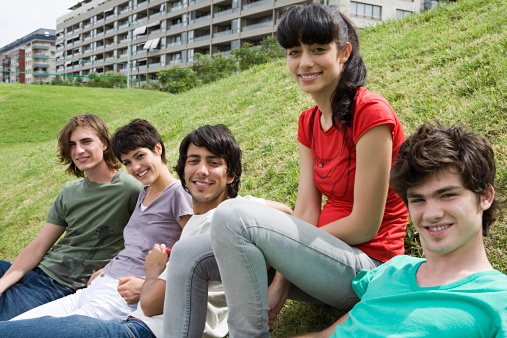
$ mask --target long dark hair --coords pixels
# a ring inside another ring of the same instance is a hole
[[[338,84],[332,96],[332,109],[333,125],[338,128],[340,123],[350,127],[352,119],[356,92],[358,88],[365,85],[367,76],[367,70],[359,51],[359,42],[357,32],[351,21],[344,15],[332,8],[318,4],[311,4],[307,5],[297,5],[289,7],[281,18],[276,32],[278,41],[283,48],[288,49],[303,44],[327,44],[332,42],[336,43],[338,51],[342,51],[346,46],[347,41],[351,44],[352,48],[351,54],[345,64]]]

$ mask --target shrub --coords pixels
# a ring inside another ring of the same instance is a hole
[[[178,93],[189,90],[200,85],[200,81],[197,76],[195,72],[190,68],[184,68],[179,66],[175,66],[170,68],[164,69],[157,73],[157,77],[159,81],[161,86],[161,90],[172,93]]]
[[[211,56],[198,53],[195,53],[195,60],[191,67],[198,77],[202,84],[207,84],[229,76],[237,71],[237,67],[235,59],[230,57],[224,57],[221,52]]]

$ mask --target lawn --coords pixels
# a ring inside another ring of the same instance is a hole
[[[112,130],[134,118],[145,118],[158,127],[167,146],[170,168],[175,164],[178,143],[189,131],[203,124],[226,123],[236,136],[244,152],[244,172],[240,193],[278,200],[294,206],[297,188],[298,166],[296,133],[299,113],[313,104],[311,99],[297,88],[286,69],[284,59],[248,70],[218,82],[177,95],[141,90],[124,90],[0,84],[0,168],[4,174],[0,178],[0,214],[0,259],[13,259],[41,228],[48,209],[64,182],[71,179],[56,159],[56,134],[71,115],[87,112],[97,113],[106,121]],[[455,3],[397,21],[391,21],[360,32],[361,48],[369,73],[368,88],[385,96],[397,112],[408,136],[421,122],[436,119],[445,124],[461,123],[489,137],[495,146],[498,178],[496,191],[504,196],[507,191],[507,40],[507,2],[499,0],[462,0]],[[334,320],[339,311],[324,307],[318,307],[289,302],[280,317],[272,337],[284,337],[321,328]],[[487,250],[494,267],[507,273],[507,233],[505,223],[498,223],[487,240]]]

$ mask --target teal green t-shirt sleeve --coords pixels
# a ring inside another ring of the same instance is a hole
[[[385,265],[383,264],[372,270],[362,270],[355,276],[351,282],[351,284],[358,297],[361,299],[366,292],[369,284],[377,275],[382,274],[385,269]],[[397,258],[393,258],[394,260]]]
[[[498,323],[498,331],[496,335],[495,334],[495,338],[502,338],[507,337],[507,305],[500,313]]]

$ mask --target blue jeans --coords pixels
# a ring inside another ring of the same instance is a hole
[[[360,250],[347,244],[335,237],[314,226],[294,217],[255,202],[233,199],[221,203],[216,210],[212,219],[211,230],[212,247],[219,267],[229,309],[228,324],[230,337],[269,337],[267,287],[268,289],[268,276],[266,270],[266,262],[288,279],[300,292],[299,297],[288,297],[305,301],[313,299],[347,311],[359,300],[351,286],[351,281],[360,270],[374,268],[381,263],[370,258]]]
[[[5,291],[0,298],[0,321],[5,321],[34,308],[60,298],[76,292],[62,285],[51,278],[38,267],[23,275],[22,279]],[[0,260],[0,278],[9,269],[12,264],[11,262]]]
[[[53,317],[47,316],[39,318],[30,319],[15,321],[0,322],[0,331],[3,337],[16,338],[24,338],[32,336],[42,338],[66,338],[70,337],[77,338],[103,337],[126,338],[156,338],[154,334],[144,322],[136,319],[120,322],[110,321],[78,315],[64,317]]]
[[[208,299],[208,285],[210,281],[220,282],[220,275],[211,246],[210,234],[200,234],[181,239],[173,246],[167,271],[166,290],[164,306],[164,336],[172,338],[181,337],[202,338],[205,327]]]

